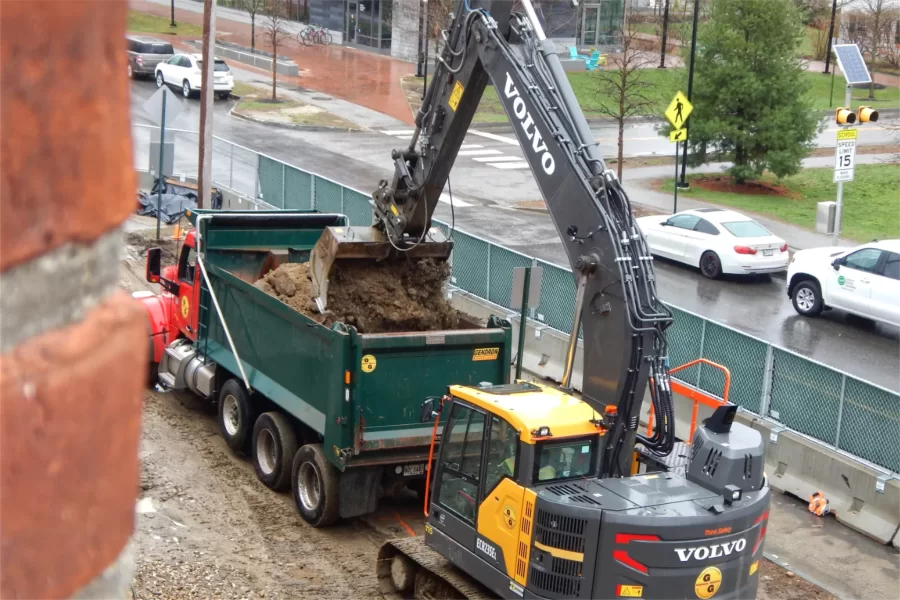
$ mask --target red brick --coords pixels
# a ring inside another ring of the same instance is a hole
[[[146,318],[140,306],[125,294],[118,294],[90,311],[82,322],[37,336],[0,357],[0,548],[0,598],[66,598],[94,578],[117,557],[133,530],[134,505],[139,478],[138,452],[143,375],[147,367]]]
[[[3,0],[0,24],[0,151],[0,197],[3,203],[0,224],[0,272],[67,242],[90,242],[121,223],[136,206],[129,118],[130,102],[127,79],[125,46],[126,4],[125,0],[95,0],[41,1]]]

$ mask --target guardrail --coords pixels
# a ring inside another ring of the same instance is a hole
[[[668,337],[671,365],[681,365],[702,358],[727,366],[733,380],[729,399],[744,410],[816,440],[844,454],[896,475],[900,469],[900,395],[755,337],[669,304],[675,318]],[[282,209],[314,209],[347,214],[352,225],[369,225],[373,221],[369,195],[215,136],[214,140],[213,179],[217,186],[234,190],[237,194]],[[457,228],[453,231],[452,285],[510,311],[513,267],[532,265],[544,267],[541,302],[531,310],[531,321],[567,333],[571,330],[575,291],[574,277],[569,269],[503,247]],[[176,134],[175,175],[196,176],[196,133],[166,129]],[[700,363],[679,373],[679,379],[706,392],[717,395],[724,385],[722,373]],[[193,158],[177,150],[178,140],[194,135]],[[139,168],[146,168],[148,158],[139,159],[136,140],[135,161]],[[449,224],[434,221],[449,235]]]

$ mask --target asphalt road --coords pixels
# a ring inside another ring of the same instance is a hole
[[[694,269],[658,259],[657,274],[662,300],[890,389],[899,391],[900,329],[875,324],[833,310],[816,319],[804,319],[795,313],[785,293],[783,279],[754,279],[730,278],[723,281],[708,281]],[[448,222],[454,220],[458,228],[551,263],[567,264],[556,230],[547,214],[515,208],[519,202],[540,198],[528,169],[503,169],[475,160],[484,156],[480,151],[493,150],[496,156],[522,157],[518,145],[503,140],[504,134],[470,132],[465,141],[472,153],[457,159],[450,180],[456,205],[452,215],[449,203],[440,203],[435,217]],[[227,116],[231,102],[215,101],[215,135],[360,190],[372,189],[378,180],[393,173],[389,149],[403,145],[404,134],[397,132],[317,132],[276,129]],[[217,143],[213,169],[218,181],[231,180],[236,189],[253,188],[256,175],[239,150],[232,157],[227,146]],[[196,135],[177,133],[176,138],[176,173],[181,164],[189,174],[196,173]],[[156,89],[150,81],[132,84],[133,122],[147,123],[139,107]],[[190,99],[173,127],[194,131],[198,129],[199,101]],[[135,128],[135,165],[146,169],[148,129]]]

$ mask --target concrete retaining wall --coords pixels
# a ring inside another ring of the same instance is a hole
[[[805,499],[815,491],[823,491],[840,522],[882,543],[900,547],[900,479],[886,479],[883,471],[851,458],[801,434],[784,430],[780,425],[740,410],[737,417],[739,421],[760,431],[766,444],[766,470],[771,488]],[[562,376],[569,335],[528,320],[522,368],[537,377],[558,382]],[[460,290],[452,290],[452,303],[457,309],[477,317],[487,319],[491,314],[505,316],[513,322],[514,349],[518,347],[519,316]],[[683,439],[688,439],[693,405],[692,401],[682,395],[675,395],[676,435]],[[582,344],[578,342],[572,386],[580,391],[583,378],[581,367],[583,363]],[[646,425],[650,402],[649,393],[645,393],[641,422]],[[709,416],[713,410],[701,405],[698,411],[698,422]],[[880,480],[884,492],[876,491]]]

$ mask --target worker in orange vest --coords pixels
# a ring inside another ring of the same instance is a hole
[[[830,511],[827,499],[821,491],[818,491],[810,495],[808,508],[809,512],[821,517],[827,515]]]

